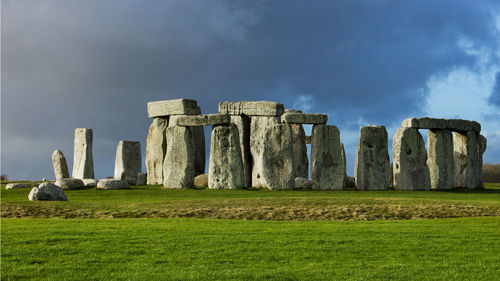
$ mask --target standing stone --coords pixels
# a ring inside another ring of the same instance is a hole
[[[342,190],[344,186],[346,170],[341,154],[340,132],[336,126],[330,125],[315,125],[313,128],[311,150],[311,179],[317,182],[319,186],[319,189],[328,190]]]
[[[52,162],[56,179],[63,178],[69,178],[69,173],[67,164],[66,159],[63,154],[61,150],[55,150],[52,155]]]
[[[431,188],[439,190],[448,190],[453,188],[454,175],[453,150],[453,139],[451,131],[447,130],[441,130],[437,129],[428,131],[428,155],[427,164],[429,168]]]
[[[168,122],[166,118],[154,118],[152,123],[149,128],[146,145],[146,161],[145,161],[147,173],[147,184],[153,185],[163,184],[163,161],[165,157],[167,145],[166,140],[166,130]]]
[[[164,177],[164,186],[170,188],[185,188],[192,187],[195,175],[194,164],[195,162],[194,147],[192,143],[192,132],[189,127],[176,126],[172,127],[168,127],[166,131],[167,141],[167,150],[164,162],[164,169],[163,173]]]
[[[72,178],[86,179],[87,178],[94,179],[94,169],[92,151],[93,133],[92,129],[82,128],[75,129],[74,144],[74,150],[73,165]]]
[[[357,188],[361,190],[385,190],[389,188],[390,172],[390,161],[388,151],[388,135],[385,126],[365,126],[360,129],[360,136],[358,144],[355,165],[355,180]]]
[[[145,185],[146,185],[147,181],[147,174],[145,173],[139,172],[137,175],[137,180],[136,185],[140,186]]]
[[[478,135],[473,131],[463,132],[465,133],[456,132],[454,135],[454,188],[466,188],[470,189],[479,188],[482,186],[480,176],[481,174],[479,164],[479,152]]]
[[[294,177],[304,178],[308,178],[308,170],[309,166],[307,152],[307,148],[305,140],[305,132],[301,124],[290,124],[292,131],[293,152],[294,164]]]
[[[252,185],[256,187],[262,187],[270,189],[294,189],[293,154],[293,150],[292,135],[290,125],[279,124],[279,118],[273,117],[252,117],[251,124],[251,131],[250,144],[253,161],[252,178]]]
[[[186,140],[191,144],[192,148],[192,152],[194,155],[194,161],[193,165],[194,165],[195,176],[205,173],[205,139],[204,128],[198,126],[194,127],[188,126],[184,128],[187,128],[190,132],[190,139]],[[179,115],[173,115],[169,117],[169,122],[168,127],[177,127],[177,120],[178,120],[183,118],[187,116]],[[196,112],[202,114],[199,106]]]
[[[245,183],[245,187],[251,187],[252,185],[251,179],[252,173],[252,158],[250,148],[250,117],[243,115],[234,115],[229,118],[231,118],[231,122],[237,126],[239,134],[241,152],[243,164]]]
[[[478,173],[479,171],[478,177],[480,181],[480,188],[484,188],[484,185],[482,179],[483,179],[482,175],[483,159],[483,155],[486,150],[487,144],[487,140],[484,136],[480,134],[478,140]]]
[[[237,126],[233,124],[229,125],[214,126],[212,130],[209,166],[208,185],[209,189],[239,189],[245,187],[243,164],[240,145],[239,134]]]
[[[116,179],[131,179],[129,181],[135,185],[137,182],[137,176],[141,171],[142,163],[142,159],[140,142],[136,141],[125,141],[121,140],[117,146],[115,162],[114,177]]]
[[[430,179],[429,170],[427,164],[427,155],[424,142],[422,137],[418,130],[414,128],[399,128],[394,136],[393,143],[393,181],[394,189],[399,190],[430,190]]]

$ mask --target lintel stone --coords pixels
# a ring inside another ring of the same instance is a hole
[[[284,113],[284,108],[283,104],[269,101],[252,101],[230,102],[227,101],[219,103],[219,112],[223,114],[238,115],[244,114],[250,116],[280,116]]]
[[[405,119],[402,123],[402,127],[410,128],[423,129],[436,129],[456,131],[461,132],[474,131],[479,133],[481,129],[481,125],[477,122],[473,121],[458,119],[443,119],[423,117],[424,118],[411,118]]]
[[[149,102],[147,104],[148,111],[148,115],[150,118],[170,116],[171,115],[197,115],[199,111],[196,100],[184,99],[175,99],[173,100],[168,100]]]
[[[184,116],[176,118],[176,125],[181,126],[198,126],[219,125],[225,125],[230,124],[231,120],[230,119],[230,115],[224,114],[206,114],[202,115],[198,115]]]
[[[325,114],[309,114],[299,113],[287,112],[281,116],[281,122],[283,123],[296,124],[326,124],[329,117]]]

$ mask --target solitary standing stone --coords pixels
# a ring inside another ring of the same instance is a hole
[[[429,170],[427,164],[427,155],[424,142],[422,137],[416,128],[399,128],[394,136],[393,145],[393,179],[394,189],[399,190],[430,190],[430,179]]]
[[[453,139],[451,131],[447,130],[441,130],[437,129],[428,131],[428,156],[427,163],[429,168],[431,188],[441,190],[448,190],[453,188],[454,175],[453,150]]]
[[[67,164],[66,159],[63,154],[61,150],[55,150],[52,155],[52,162],[56,179],[63,178],[69,178],[69,173]]]
[[[455,132],[454,137],[454,188],[465,188],[472,189],[481,187],[480,170],[483,167],[479,167],[479,147],[477,134],[473,131],[469,131],[465,133]]]
[[[212,129],[211,139],[210,160],[209,166],[208,187],[212,189],[237,189],[245,187],[243,164],[241,153],[238,129],[235,124],[216,126]]]
[[[358,144],[355,165],[355,180],[357,188],[363,190],[385,190],[389,188],[390,172],[390,163],[388,151],[388,137],[386,129],[384,126],[365,126],[360,129],[360,136]]]
[[[345,166],[341,154],[341,150],[340,133],[337,127],[332,125],[315,125],[313,128],[311,150],[311,179],[317,182],[320,189],[337,190],[342,190],[345,182]]]
[[[163,184],[163,161],[165,157],[167,145],[166,142],[166,130],[168,122],[166,118],[154,118],[152,123],[149,128],[146,145],[146,160],[147,180],[147,184],[154,185],[159,184]]]
[[[93,133],[92,129],[82,128],[75,129],[74,144],[74,152],[73,165],[72,178],[76,178],[83,179],[89,178],[94,179],[94,169],[92,151]]]
[[[290,124],[292,131],[293,150],[294,164],[294,177],[304,178],[308,178],[308,173],[309,165],[308,161],[307,148],[305,140],[305,132],[301,124]]]
[[[231,122],[237,126],[239,134],[241,152],[243,164],[245,183],[245,187],[251,187],[252,185],[251,179],[252,173],[252,160],[250,148],[250,117],[243,115],[234,115],[229,118],[231,118]]]
[[[175,126],[173,127],[168,127],[166,132],[167,138],[167,151],[164,162],[164,169],[163,173],[164,177],[164,186],[170,188],[183,188],[192,187],[195,175],[194,164],[195,160],[194,151],[194,146],[192,142],[192,132],[189,127]]]
[[[125,141],[121,140],[117,146],[115,162],[114,179],[121,179],[124,177],[127,179],[131,179],[135,185],[137,181],[137,176],[141,171],[142,164],[142,160],[140,142],[136,141]]]
[[[294,189],[293,154],[293,147],[291,129],[289,125],[279,124],[279,118],[273,117],[252,117],[251,124],[251,136],[250,143],[253,160],[252,179],[252,185],[256,187],[262,187],[270,189]]]

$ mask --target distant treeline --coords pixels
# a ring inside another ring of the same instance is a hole
[[[483,182],[488,183],[500,183],[500,164],[491,164],[487,163],[483,165],[482,174],[483,172]]]

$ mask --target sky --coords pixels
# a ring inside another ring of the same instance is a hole
[[[411,117],[460,118],[479,121],[489,144],[483,158],[485,163],[500,163],[500,2],[483,0],[433,0],[411,1],[387,0],[296,1],[292,0],[258,1],[182,0],[168,1],[138,0],[72,0],[2,0],[1,5],[1,173],[12,179],[29,179],[54,178],[50,154],[60,148],[66,156],[70,172],[72,168],[74,128],[92,128],[94,133],[93,152],[96,178],[113,176],[116,147],[120,139],[141,141],[143,156],[148,128],[152,120],[147,117],[147,101],[186,98],[197,100],[204,113],[216,113],[219,101],[272,100],[305,112],[329,114],[328,124],[338,126],[346,149],[348,174],[352,175],[360,127],[371,124],[387,126],[390,149],[393,135],[404,119]],[[205,128],[208,146],[211,128]]]

